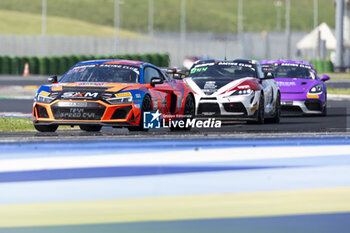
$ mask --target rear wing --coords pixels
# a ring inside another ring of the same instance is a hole
[[[186,75],[186,71],[181,69],[175,68],[163,68],[162,70],[168,74],[175,79],[183,79]]]

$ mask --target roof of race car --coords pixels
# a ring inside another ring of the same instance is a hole
[[[127,60],[109,59],[104,59],[102,60],[97,60],[83,61],[76,64],[77,65],[97,64],[115,64],[128,65],[141,67],[145,65],[148,65],[155,66],[151,64],[146,62],[139,61]]]
[[[279,64],[284,63],[295,64],[306,65],[312,67],[313,70],[314,68],[310,62],[298,60],[287,60],[277,59],[275,60],[263,60],[259,62],[259,63],[263,65],[274,64],[278,63]]]
[[[218,62],[231,62],[244,63],[255,64],[256,62],[255,60],[249,59],[239,59],[229,60],[213,59],[206,59],[204,60],[200,60],[194,63],[194,65],[209,63]]]

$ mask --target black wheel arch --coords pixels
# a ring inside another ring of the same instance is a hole
[[[150,98],[151,102],[152,110],[154,106],[153,105],[152,97],[150,93],[146,92],[142,100],[141,105],[146,97],[147,96]],[[142,109],[142,106],[141,107]]]
[[[196,106],[196,102],[194,94],[191,92],[189,92],[188,95],[190,95],[192,98],[195,106]]]

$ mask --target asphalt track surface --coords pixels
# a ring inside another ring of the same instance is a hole
[[[78,129],[60,130],[54,133],[22,132],[0,132],[0,228],[0,232],[12,233],[105,232],[150,232],[154,233],[197,232],[205,233],[218,232],[255,232],[278,233],[282,232],[321,233],[346,232],[350,229],[350,177],[348,172],[350,165],[350,103],[349,99],[334,98],[328,102],[328,116],[324,117],[289,115],[281,117],[281,124],[248,125],[241,122],[227,122],[217,129],[193,129],[189,131],[172,132],[168,129],[156,129],[145,132],[130,132],[126,129],[104,127],[100,133],[88,133]],[[0,99],[1,112],[14,112],[31,113],[32,99]],[[43,76],[40,80],[30,77],[24,83],[22,77],[10,82],[0,81],[0,85],[39,85],[46,82]],[[337,83],[342,87],[348,83]]]
[[[314,116],[290,115],[283,115],[279,124],[250,125],[240,122],[224,122],[221,128],[215,129],[202,129],[197,128],[190,131],[172,132],[168,129],[162,129],[150,130],[147,132],[130,132],[126,129],[114,129],[110,127],[104,127],[100,133],[90,133],[84,132],[78,129],[66,130],[59,130],[55,133],[51,134],[31,132],[0,133],[0,138],[9,137],[33,137],[37,136],[63,138],[67,136],[88,137],[110,136],[119,137],[151,137],[160,136],[167,137],[171,136],[180,137],[184,137],[192,135],[198,136],[210,134],[213,135],[232,135],[248,133],[252,135],[274,133],[289,133],[293,134],[300,133],[345,133],[349,132],[350,112],[350,102],[348,98],[329,98],[328,103],[328,116],[324,117]],[[33,102],[31,98],[19,99],[6,98],[0,99],[1,112],[8,112],[31,113]],[[40,85],[47,83],[47,76],[32,76],[28,77],[14,76],[0,76],[0,86],[23,85],[27,85],[31,86]],[[341,87],[344,88],[350,87],[350,82],[346,80],[334,80],[327,82],[327,86]]]
[[[27,77],[17,76],[1,75],[0,78],[0,86],[4,86],[23,85],[21,86],[28,85],[34,85],[38,86],[46,84],[48,84],[48,76],[29,76]]]

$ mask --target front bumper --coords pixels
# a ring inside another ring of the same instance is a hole
[[[250,120],[256,117],[256,112],[259,106],[258,102],[260,95],[258,92],[254,92],[252,95],[221,97],[219,96],[214,97],[212,96],[196,96],[196,101],[197,105],[196,112],[196,118],[213,118],[225,120],[225,119],[230,120]]]
[[[325,105],[321,100],[315,99],[305,99],[307,100],[289,101],[281,101],[281,111],[284,113],[295,113],[314,114],[322,114],[324,110]]]
[[[282,113],[287,114],[292,113],[313,114],[321,114],[324,112],[326,105],[326,94],[324,93],[317,94],[303,93],[288,93],[282,92],[281,95],[281,109]]]
[[[91,124],[96,125],[124,126],[133,125],[137,125],[139,122],[140,109],[136,107],[134,103],[117,105],[110,105],[100,100],[95,101],[73,100],[56,100],[49,104],[34,102],[32,121],[38,125],[48,125],[52,124],[61,125],[87,125]]]

